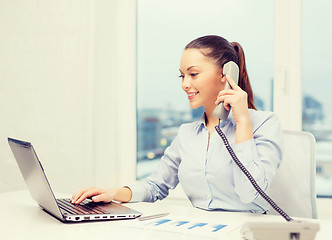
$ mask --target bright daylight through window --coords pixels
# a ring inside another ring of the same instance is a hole
[[[317,1],[309,0],[303,0],[303,37],[302,68],[303,90],[303,130],[310,132],[316,137],[316,188],[317,196],[322,197],[332,197],[332,99],[331,91],[332,83],[330,73],[330,66],[332,62],[332,47],[330,43],[332,40],[332,34],[330,28],[332,21],[330,16],[332,11],[332,2],[321,0]]]

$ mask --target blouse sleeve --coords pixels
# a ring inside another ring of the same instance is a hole
[[[269,113],[267,117],[262,121],[252,123],[253,127],[254,138],[250,140],[237,144],[233,144],[232,147],[238,158],[251,174],[262,189],[266,192],[282,159],[282,137],[281,128],[279,120],[275,114]],[[255,201],[259,195],[248,179],[234,161],[233,172],[235,189],[240,197],[241,201],[247,203]]]
[[[179,140],[178,142],[178,135],[173,141],[169,147],[165,149],[164,155],[161,159],[159,163],[158,167],[154,173],[145,180],[138,183],[132,186],[128,186],[132,191],[132,197],[131,202],[143,201],[146,202],[153,202],[159,199],[160,200],[166,197],[169,193],[169,189],[173,189],[177,186],[179,182],[178,175],[178,169],[180,162],[180,157],[178,153],[178,148]]]

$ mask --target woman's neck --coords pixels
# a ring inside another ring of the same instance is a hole
[[[205,112],[205,121],[207,128],[213,128],[219,124],[219,119],[214,116],[213,113],[214,109],[206,109]]]

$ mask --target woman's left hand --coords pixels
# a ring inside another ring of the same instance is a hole
[[[237,124],[238,124],[250,121],[249,119],[248,108],[247,97],[247,93],[244,91],[229,77],[223,76],[224,80],[228,82],[230,85],[232,89],[226,89],[219,92],[217,99],[215,103],[218,104],[222,101],[224,106],[229,111],[231,106],[232,107],[232,111],[233,117],[236,123]]]

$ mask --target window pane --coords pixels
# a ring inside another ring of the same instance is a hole
[[[316,181],[316,190],[318,196],[328,196],[332,197],[332,94],[331,96],[332,83],[330,79],[330,66],[332,62],[332,48],[331,44],[332,38],[332,34],[330,28],[332,21],[331,15],[332,9],[332,2],[324,0],[303,0],[303,56],[302,74],[303,80],[303,130],[310,132],[316,137],[316,172],[317,176]]]
[[[145,0],[137,0],[137,117],[137,179],[147,177],[156,166],[165,149],[176,135],[180,124],[193,121],[201,117],[203,109],[190,110],[187,98],[181,88],[181,79],[177,79],[180,59],[185,45],[197,37],[213,34],[222,36],[231,41],[236,41],[241,44],[245,52],[248,71],[255,96],[255,103],[258,108],[264,110],[272,110],[273,50],[273,1],[252,1],[240,0],[236,1],[216,0],[197,1],[193,0],[184,0],[180,1],[174,0],[165,1]]]

